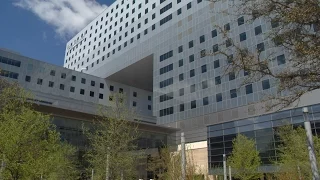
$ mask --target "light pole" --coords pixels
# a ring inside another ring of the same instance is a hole
[[[185,152],[186,154],[185,149],[185,139],[184,132],[181,132],[181,162],[182,180],[185,180],[186,178],[186,156]]]
[[[224,176],[224,180],[227,180],[227,173],[226,160],[226,156],[227,155],[223,154],[223,168]]]
[[[313,178],[313,180],[320,180],[319,175],[318,169],[317,166],[317,162],[314,149],[311,127],[309,119],[309,114],[307,106],[302,108],[304,119],[304,125],[306,132],[307,138],[307,142],[309,155],[309,159],[310,161]]]

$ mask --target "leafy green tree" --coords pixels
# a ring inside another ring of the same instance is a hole
[[[256,150],[255,141],[241,134],[238,134],[236,138],[233,141],[233,150],[227,161],[228,166],[231,166],[233,174],[234,177],[243,180],[253,180],[258,179],[261,177],[261,173],[257,171],[260,165],[261,165],[261,161],[259,156],[259,152]]]
[[[135,113],[127,108],[124,96],[123,94],[114,94],[112,107],[99,107],[99,116],[94,121],[94,128],[87,132],[88,137],[90,144],[87,155],[87,157],[92,169],[94,169],[94,177],[98,179],[106,179],[106,177],[113,180],[122,179],[134,179],[137,175],[137,167],[139,164],[139,158],[141,157],[137,150],[137,142],[139,135],[137,123],[133,121],[135,117]]]
[[[305,179],[312,179],[312,177],[309,159],[309,155],[307,147],[306,137],[306,133],[304,129],[300,127],[293,129],[290,125],[281,127],[277,130],[277,134],[279,137],[282,143],[277,149],[279,158],[275,164],[280,167],[279,172],[275,175],[280,179],[288,179],[297,180],[302,178]],[[314,146],[316,153],[317,159],[319,164],[320,139],[314,135]]]
[[[0,79],[0,150],[0,158],[4,166],[1,167],[0,177],[11,180],[26,179],[40,179],[40,177],[47,179],[74,179],[77,173],[73,161],[73,156],[75,152],[75,149],[69,145],[61,142],[59,133],[55,130],[55,126],[50,122],[50,117],[34,110],[32,104],[27,101],[30,94],[25,91],[18,86],[14,84],[9,83],[2,79]]]

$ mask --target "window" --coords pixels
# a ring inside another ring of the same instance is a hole
[[[114,86],[110,85],[109,89],[110,91],[114,91]]]
[[[179,4],[181,1],[182,0],[177,0],[177,4]]]
[[[177,15],[180,15],[182,13],[182,9],[180,7],[177,11]]]
[[[217,30],[216,29],[211,31],[212,38],[216,37],[217,35]]]
[[[258,44],[257,45],[257,49],[260,53],[261,52],[265,50],[264,43],[260,43]]]
[[[95,81],[91,81],[91,86],[95,86]]]
[[[160,56],[160,62],[165,60],[173,56],[173,51],[170,51]]]
[[[193,69],[191,70],[190,71],[190,77],[194,77],[195,75],[195,70]]]
[[[262,83],[262,88],[263,90],[270,89],[270,83],[268,78],[267,80],[263,80]]]
[[[151,99],[151,96],[148,96],[148,100],[151,101],[152,97]]]
[[[152,8],[153,10],[156,6],[155,2],[153,5],[152,3]]]
[[[62,79],[65,79],[66,77],[66,73],[62,73],[61,76]]]
[[[207,71],[207,65],[203,65],[202,67],[201,65],[201,69],[202,73],[208,72]]]
[[[184,104],[180,104],[179,108],[180,106],[180,112],[183,112],[184,110]]]
[[[214,63],[214,69],[219,68],[220,67],[220,63],[219,60],[215,60]]]
[[[43,79],[38,78],[37,80],[37,84],[40,85],[42,85],[43,81]]]
[[[257,26],[256,28],[255,26],[255,35],[258,35],[262,33],[262,29],[261,26]]]
[[[222,95],[223,94],[219,93],[217,94],[216,95],[216,102],[221,102],[222,100]]]
[[[169,4],[160,9],[160,14],[161,14],[172,8],[172,3],[169,3]]]
[[[222,77],[218,76],[216,77],[215,78],[215,85],[217,85],[221,84],[221,78]]]
[[[133,92],[133,97],[137,97],[137,92]]]
[[[252,84],[247,85],[245,86],[246,92],[246,94],[250,94],[253,93],[253,88]]]
[[[26,82],[30,82],[31,81],[31,77],[30,76],[26,76],[25,79]]]
[[[155,28],[155,24],[152,25],[152,30],[156,29]]]
[[[132,106],[135,107],[137,106],[137,102],[133,101],[133,102]]]
[[[178,49],[178,53],[184,52],[183,51],[183,46],[179,46]]]
[[[156,14],[154,14],[156,13],[152,14],[152,19],[155,19],[156,18]]]
[[[230,72],[229,75],[229,81],[236,79],[235,78],[235,73],[234,72]]]
[[[197,0],[197,4],[198,3],[202,2],[202,0]]]
[[[189,58],[189,62],[193,62],[194,60],[194,55],[190,55]]]
[[[149,23],[148,22],[148,19],[145,19],[145,24]]]
[[[184,74],[182,73],[183,74],[179,74],[179,81],[185,80],[184,79]]]
[[[148,110],[151,110],[152,109],[150,104],[149,106],[148,104]]]
[[[204,97],[203,100],[203,104],[204,106],[209,104],[209,100],[208,97]]]
[[[193,45],[193,41],[190,41],[189,44],[189,48],[191,48],[195,45]]]
[[[230,23],[228,23],[224,25],[224,29],[225,31],[229,31],[230,29]]]
[[[84,84],[86,83],[86,79],[85,78],[81,78],[81,83]]]
[[[178,65],[179,63],[179,67],[183,66],[183,59],[182,59],[180,61],[179,59]]]
[[[60,90],[64,90],[65,87],[64,84],[60,84]]]
[[[172,19],[172,14],[171,14],[166,17],[160,20],[160,26],[169,21]]]
[[[160,96],[160,102],[168,101],[169,100],[173,99],[173,92],[169,92],[171,93],[165,94]]]
[[[104,84],[102,83],[100,83],[100,88],[103,89],[104,89]]]
[[[174,111],[173,107],[169,107],[171,108],[168,108],[160,110],[159,115],[160,117],[172,114],[174,113]]]
[[[244,17],[243,16],[239,18],[238,19],[238,26],[245,24],[244,23]]]
[[[49,82],[49,87],[53,87],[54,86],[54,82],[50,81]]]
[[[236,98],[237,97],[237,93],[236,89],[232,89],[231,91],[230,89],[230,97],[232,98]]]
[[[94,97],[94,92],[92,91],[90,91],[89,95],[90,93],[90,97]]]
[[[200,43],[206,42],[205,41],[205,36],[203,35],[201,36],[200,37]]]
[[[164,67],[160,68],[160,75],[170,71],[173,70],[173,64],[170,64]]]
[[[191,101],[191,109],[197,108],[196,107],[196,100],[192,100],[194,101]]]
[[[213,45],[213,50],[214,54],[216,52],[218,52],[219,48],[218,44],[214,44],[216,45]]]
[[[271,20],[271,27],[274,28],[278,27],[279,26],[279,22],[275,20]]]
[[[123,93],[123,89],[121,88],[119,88],[119,93]]]
[[[103,99],[103,94],[99,93],[99,99]]]
[[[70,92],[75,92],[75,87],[70,86],[72,87],[70,87]]]
[[[278,65],[281,65],[286,63],[285,57],[284,54],[283,55],[277,56],[277,61]]]
[[[162,88],[168,86],[172,84],[173,84],[173,78],[168,78],[170,79],[167,79],[163,81],[162,80],[159,84],[161,89]]]
[[[193,85],[190,86],[190,93],[196,92],[195,91],[196,87],[194,83]]]
[[[84,89],[80,89],[80,94],[83,95],[85,94],[85,90]]]
[[[206,80],[202,82],[202,89],[204,89],[208,88],[208,84]]]
[[[226,47],[230,47],[232,45],[232,41],[229,37],[226,41]]]
[[[187,10],[191,8],[192,6],[191,2],[190,1],[187,5]]]
[[[246,40],[246,33],[244,32],[239,35],[240,37],[240,42]]]
[[[55,70],[51,70],[50,73],[51,76],[55,76]]]
[[[179,96],[183,96],[184,94],[184,88],[180,88],[182,89],[179,89]]]

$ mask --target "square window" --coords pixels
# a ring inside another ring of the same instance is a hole
[[[90,97],[94,97],[94,92],[92,91],[90,91]]]
[[[91,81],[91,86],[95,86],[95,81]]]
[[[179,81],[185,80],[184,79],[184,74],[182,73],[183,74],[179,74]]]
[[[43,79],[38,78],[37,80],[37,84],[40,85],[42,85],[43,81]]]
[[[196,87],[194,83],[193,85],[190,86],[190,93],[196,92],[195,91]]]
[[[179,67],[183,66],[183,59],[182,59],[180,61],[179,59],[178,65],[179,63]]]
[[[201,36],[200,37],[200,43],[206,42],[205,41],[205,36],[203,35]]]
[[[190,71],[190,77],[194,77],[195,75],[195,70],[193,69],[191,70]]]
[[[217,85],[221,84],[221,78],[222,77],[218,76],[216,77],[215,78],[215,85]]]
[[[179,96],[183,96],[184,94],[184,88],[180,89],[179,90]]]
[[[119,88],[119,93],[123,93],[123,89],[121,88]]]
[[[207,67],[208,66],[205,65],[201,66],[201,69],[202,73],[208,72],[207,71]]]
[[[196,100],[192,101],[191,102],[191,109],[197,108],[196,107]]]
[[[225,31],[229,31],[231,28],[230,27],[230,23],[228,23],[224,25],[224,29]]]
[[[63,90],[64,90],[65,87],[64,84],[60,84],[60,89]]]
[[[152,100],[151,96],[148,96],[148,100],[151,101]]]
[[[137,92],[133,92],[133,97],[137,97]]]
[[[54,86],[54,82],[50,81],[49,82],[49,87],[53,87]]]
[[[50,73],[51,76],[55,76],[55,70],[51,70]]]
[[[255,26],[255,35],[258,35],[262,33],[262,29],[261,26],[257,26],[256,28]]]
[[[232,98],[236,98],[237,97],[237,93],[236,89],[232,89],[231,91],[230,89],[230,97]]]
[[[133,102],[132,106],[135,107],[137,106],[137,102],[133,101]]]
[[[204,49],[200,51],[200,58],[202,58],[206,56],[206,50]]]
[[[214,44],[216,45],[213,45],[213,50],[214,54],[216,52],[218,52],[219,48],[218,44]]]
[[[260,43],[258,44],[257,45],[257,49],[260,53],[261,52],[265,50],[264,43]]]
[[[148,105],[148,110],[151,110],[151,105]]]
[[[70,86],[72,87],[70,87],[70,92],[75,92],[75,87]]]
[[[284,54],[283,55],[277,56],[277,61],[278,65],[281,65],[286,63],[285,57]]]
[[[245,24],[244,23],[244,17],[243,16],[239,18],[238,19],[238,26]]]
[[[235,73],[234,72],[230,72],[229,75],[229,81],[236,79],[235,78]]]
[[[214,69],[219,68],[220,67],[220,63],[219,60],[215,60],[214,63]]]
[[[86,79],[85,78],[81,78],[81,83],[84,84],[86,83]]]
[[[187,5],[187,10],[191,8],[192,6],[191,2],[190,1]]]
[[[109,89],[110,91],[114,91],[114,86],[110,85]]]
[[[30,82],[31,81],[31,77],[30,76],[26,76],[25,79],[26,82]]]
[[[180,106],[180,112],[183,112],[184,110],[184,104],[180,104],[179,108]]]
[[[179,53],[183,52],[183,46],[179,46],[178,50],[178,54]]]
[[[246,33],[244,32],[239,35],[240,37],[240,42],[246,40]]]
[[[230,38],[226,40],[226,47],[228,47],[232,46],[232,40]]]
[[[182,13],[182,9],[180,7],[177,11],[177,15],[180,15]]]
[[[270,89],[270,83],[268,78],[267,80],[263,80],[262,82],[262,86],[263,90]]]
[[[202,84],[202,89],[204,89],[208,88],[208,84],[207,81],[203,81]]]
[[[103,94],[99,93],[99,99],[103,99]]]
[[[204,97],[203,100],[203,104],[204,106],[209,104],[209,100],[208,97]]]
[[[100,88],[103,89],[104,89],[104,84],[102,83],[100,83]]]
[[[193,62],[194,60],[194,55],[190,55],[189,58],[189,62]]]
[[[222,100],[222,95],[223,94],[219,93],[217,94],[216,95],[216,102],[221,102]]]
[[[152,30],[156,29],[155,28],[155,24],[152,25]]]
[[[66,73],[62,73],[61,76],[62,79],[65,79],[66,77]]]
[[[253,88],[252,84],[247,85],[245,86],[246,92],[246,94],[250,94],[253,93]]]
[[[189,44],[189,48],[191,48],[195,45],[193,45],[193,41],[190,41]]]
[[[84,95],[85,91],[84,89],[80,89],[80,94],[83,95]]]
[[[216,37],[217,35],[217,30],[216,29],[211,31],[212,38]]]

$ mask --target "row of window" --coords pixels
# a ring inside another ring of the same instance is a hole
[[[20,61],[14,60],[4,57],[0,57],[0,63],[2,63],[18,67],[20,67],[21,63]]]
[[[160,82],[160,88],[163,88],[172,84],[173,84],[173,78],[168,78],[170,79],[167,79],[163,81]]]
[[[6,77],[14,79],[18,79],[19,75],[18,73],[8,71],[4,70],[0,70],[0,76]]]

